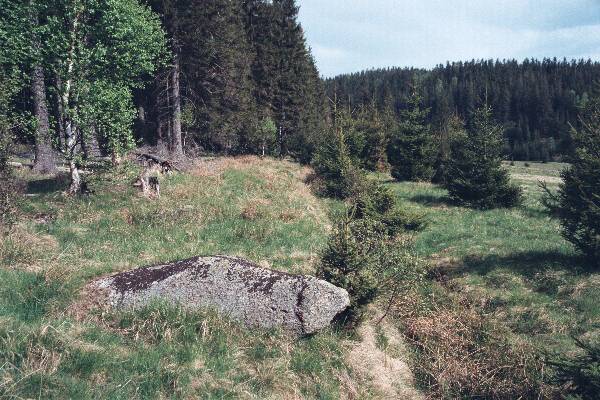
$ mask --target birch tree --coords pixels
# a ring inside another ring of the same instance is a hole
[[[80,193],[82,183],[79,167],[81,162],[80,145],[86,135],[96,134],[103,139],[114,159],[134,146],[132,127],[135,114],[132,97],[132,89],[143,86],[147,77],[155,71],[165,50],[165,36],[157,16],[136,0],[53,0],[40,3],[46,20],[42,30],[44,37],[44,56],[46,67],[54,71],[58,78],[53,89],[58,95],[61,105],[61,115],[57,116],[64,128],[65,146],[62,151],[69,164],[71,182],[68,193]]]

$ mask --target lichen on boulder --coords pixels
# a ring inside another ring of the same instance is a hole
[[[223,256],[195,257],[190,259],[140,268],[97,280],[88,285],[87,291],[97,292],[110,307],[118,309],[140,308],[154,301],[162,301],[193,309],[211,308],[251,327],[278,328],[300,335],[312,334],[328,326],[334,318],[349,306],[349,295],[345,290],[311,276],[293,275],[260,267],[242,258]]]

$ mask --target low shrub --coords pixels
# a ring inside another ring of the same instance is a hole
[[[422,281],[425,274],[425,269],[422,262],[415,256],[408,242],[399,240],[389,235],[389,228],[382,222],[375,218],[354,218],[350,208],[338,224],[329,239],[328,244],[321,257],[321,261],[318,267],[317,276],[347,290],[350,296],[351,303],[346,315],[346,319],[350,324],[360,321],[364,307],[381,295],[388,294],[393,297]]]
[[[380,222],[386,227],[387,235],[394,236],[406,231],[418,231],[425,227],[424,214],[412,213],[400,207],[396,197],[392,191],[387,187],[371,180],[366,180],[361,185],[356,188],[352,202],[354,208],[353,213],[353,217],[357,219],[369,218]]]
[[[367,219],[354,220],[347,214],[338,224],[329,239],[327,246],[322,255],[320,264],[317,271],[317,276],[335,285],[346,289],[349,293],[351,302],[348,315],[352,319],[358,319],[361,310],[377,296],[379,289],[378,273],[380,272],[379,257],[385,238],[385,227],[379,222]]]
[[[579,353],[572,356],[562,355],[549,355],[548,363],[554,367],[556,374],[554,379],[556,383],[564,387],[567,393],[567,399],[575,400],[594,399],[600,394],[600,341],[596,340],[582,340],[574,337],[577,346],[579,349]]]

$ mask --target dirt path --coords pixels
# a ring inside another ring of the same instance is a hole
[[[360,384],[370,385],[377,399],[421,400],[425,397],[414,387],[414,377],[407,363],[407,353],[404,341],[399,331],[385,320],[376,326],[379,313],[373,313],[374,317],[370,320],[364,322],[358,331],[361,341],[354,343],[348,356],[348,362],[361,380]]]

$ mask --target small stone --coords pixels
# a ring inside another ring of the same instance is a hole
[[[330,325],[331,321],[349,306],[349,296],[346,290],[311,276],[293,275],[264,268],[240,258],[224,256],[197,257],[186,260],[135,269],[91,282],[89,289],[105,296],[109,306],[118,309],[139,308],[157,300],[180,305],[189,309],[215,309],[251,327],[280,328],[298,335],[312,334]]]

